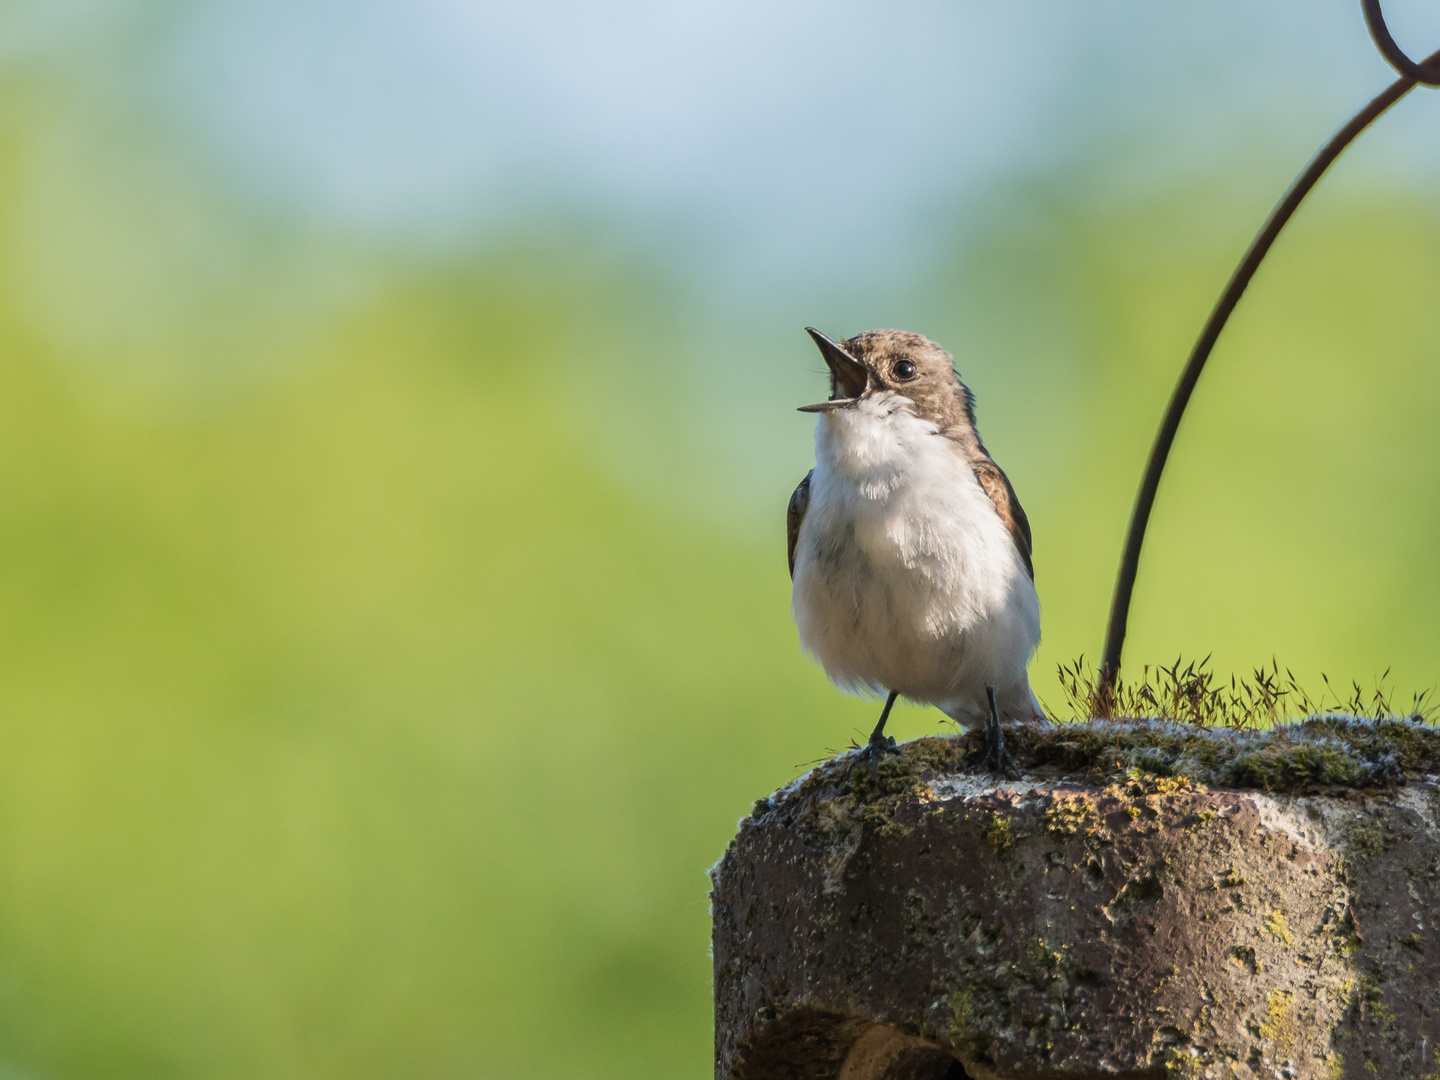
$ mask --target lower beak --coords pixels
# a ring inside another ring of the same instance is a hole
[[[805,328],[815,342],[833,375],[836,395],[828,401],[802,407],[797,411],[808,412],[831,412],[854,404],[865,391],[869,383],[869,372],[860,362],[856,360],[839,344],[813,327]]]

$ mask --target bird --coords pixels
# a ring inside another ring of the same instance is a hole
[[[787,508],[788,559],[792,581],[792,611],[802,645],[840,690],[885,697],[884,708],[863,752],[872,767],[896,744],[883,731],[897,697],[936,706],[963,728],[985,725],[986,764],[1001,772],[1015,768],[1004,744],[1002,721],[1044,721],[1047,717],[1030,688],[1026,669],[1040,641],[1040,607],[1035,585],[1030,524],[1010,481],[988,452],[975,425],[975,398],[956,371],[951,354],[919,333],[874,329],[839,342],[807,326],[830,371],[830,398],[798,410],[817,415],[814,467],[797,486]]]

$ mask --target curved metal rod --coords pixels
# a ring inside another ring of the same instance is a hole
[[[1401,75],[1409,78],[1420,84],[1432,87],[1440,86],[1440,71],[1431,65],[1432,57],[1422,64],[1415,63],[1396,43],[1385,22],[1379,0],[1362,0],[1362,8],[1370,33],[1377,47],[1390,65]]]
[[[1145,533],[1164,468],[1185,410],[1207,360],[1223,328],[1278,235],[1326,170],[1360,133],[1410,91],[1420,81],[1405,74],[1387,87],[1335,134],[1294,181],[1251,244],[1212,311],[1177,382],[1150,453],[1146,470],[1135,500],[1113,597],[1096,694],[1097,711],[1105,716],[1113,704],[1115,681],[1119,672],[1131,600]],[[1440,63],[1440,50],[1422,62],[1425,69]],[[1367,13],[1375,0],[1363,0]]]

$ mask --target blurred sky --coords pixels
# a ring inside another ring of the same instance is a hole
[[[29,315],[39,331],[99,365],[178,363],[181,378],[276,362],[273,342],[246,349],[253,324],[175,355],[157,344],[187,322],[305,320],[364,295],[375,255],[422,261],[578,234],[664,265],[678,295],[731,343],[722,363],[751,379],[802,349],[793,325],[827,321],[840,334],[860,328],[847,313],[919,317],[913,298],[962,236],[986,225],[998,194],[1030,177],[1062,175],[1085,200],[1130,202],[1185,175],[1247,195],[1237,209],[1251,227],[1320,140],[1390,76],[1366,38],[1357,5],[1340,0],[1194,5],[1038,3],[754,4],[733,5],[220,0],[11,0],[0,13],[0,55],[46,119],[25,159],[15,215]],[[1329,183],[1366,175],[1429,193],[1440,153],[1437,111],[1415,100],[1397,109]],[[1389,20],[1402,43],[1440,37],[1440,12],[1418,0],[1390,4]],[[748,419],[719,409],[698,419],[724,450]],[[698,334],[677,359],[703,369],[720,361]],[[759,474],[749,461],[719,482],[731,492]]]
[[[874,249],[882,266],[933,233],[933,211],[1016,172],[1076,158],[1092,145],[1147,143],[1148,168],[1190,169],[1228,145],[1275,136],[1303,148],[1297,118],[1325,128],[1386,75],[1347,2],[1170,6],[1137,3],[984,5],[959,3],[674,5],[662,3],[574,4],[240,2],[156,5],[116,0],[112,4],[35,5],[16,13],[18,50],[63,57],[111,19],[122,87],[103,85],[172,120],[228,180],[273,208],[398,240],[461,243],[504,230],[532,215],[600,213],[646,229],[694,229],[712,240],[742,274],[837,275],[874,286],[877,269],[849,266],[857,246]],[[1402,41],[1424,41],[1440,24],[1432,4],[1392,4],[1391,20]],[[1433,147],[1434,121],[1417,109],[1414,121],[1395,124],[1384,155],[1406,144]],[[691,259],[713,254],[687,243]]]
[[[979,396],[979,424],[1034,522],[1045,638],[1032,677],[1055,704],[1054,665],[1098,649],[1125,518],[1162,405],[1196,332],[1244,246],[1288,182],[1330,133],[1391,79],[1350,0],[733,3],[462,3],[443,0],[0,0],[0,1077],[660,1077],[703,1073],[710,1050],[704,875],[751,801],[872,726],[874,703],[842,698],[800,652],[790,623],[781,520],[790,491],[811,465],[813,421],[792,411],[824,386],[824,366],[801,330],[905,326],[944,343]],[[1418,90],[1361,139],[1305,206],[1227,329],[1182,429],[1150,531],[1126,653],[1133,666],[1213,653],[1221,676],[1276,657],[1311,684],[1393,671],[1399,700],[1440,680],[1440,426],[1440,96]],[[1419,57],[1440,42],[1440,7],[1396,0],[1385,9],[1397,38]],[[891,724],[903,737],[941,729],[937,712],[901,706]]]
[[[1193,169],[1235,145],[1280,139],[1280,154],[1301,152],[1386,76],[1353,5],[1339,0],[1183,5],[1038,3],[760,4],[409,3],[240,0],[10,0],[0,35],[8,64],[64,68],[76,122],[101,142],[140,117],[162,119],[217,178],[265,210],[410,245],[463,245],[554,214],[599,214],[664,240],[681,230],[685,256],[772,285],[800,277],[884,285],[897,259],[925,250],[936,213],[1008,176],[1084,156],[1095,146],[1146,149],[1124,164],[1133,184],[1164,170]],[[1406,154],[1434,160],[1434,118],[1415,108],[1366,151],[1373,169]],[[1428,41],[1440,25],[1432,5],[1412,0],[1390,4],[1389,21],[1402,42]]]

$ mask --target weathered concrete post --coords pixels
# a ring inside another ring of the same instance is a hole
[[[965,763],[977,756],[964,739],[929,738],[905,745],[875,773],[845,754],[758,804],[713,872],[717,1080],[989,1080],[993,1078],[1287,1078],[1293,1080],[1440,1078],[1440,801],[1432,773],[1440,770],[1440,733],[1418,724],[1326,720],[1247,736],[1161,724],[1061,726],[1012,738],[1024,777],[1007,782],[969,773]]]

